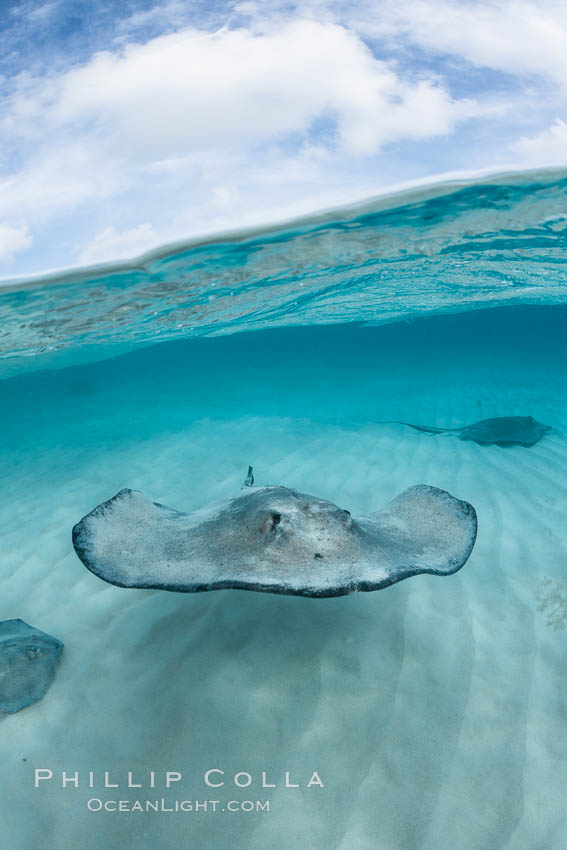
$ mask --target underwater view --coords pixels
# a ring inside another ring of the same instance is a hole
[[[565,656],[567,649],[567,171],[545,170],[435,184],[267,227],[162,248],[136,260],[0,282],[0,424],[2,621],[16,621],[0,631],[1,770],[6,847],[252,850],[563,850],[567,845],[564,795],[567,779]]]

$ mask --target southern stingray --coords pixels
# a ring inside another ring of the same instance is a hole
[[[530,447],[536,444],[550,428],[530,416],[511,416],[483,420],[470,425],[453,428],[432,427],[397,421],[387,421],[378,424],[400,424],[430,434],[456,435],[462,440],[473,441],[481,445],[496,445],[502,447],[507,447],[515,445]]]
[[[477,521],[474,507],[433,486],[420,485],[409,488],[378,512],[358,517],[330,502],[283,486],[247,487],[236,497],[187,514],[150,501],[141,492],[125,489],[92,510],[73,529],[73,547],[85,566],[103,580],[122,587],[155,588],[185,593],[231,588],[315,597],[329,597],[384,588],[404,579],[423,573],[446,575],[459,571],[469,557],[476,539]]]
[[[29,625],[19,618],[0,622],[0,711],[13,713],[41,699],[51,684],[63,649],[63,644],[57,639]]]

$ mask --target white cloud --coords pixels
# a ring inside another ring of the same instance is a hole
[[[385,0],[378,2],[332,5],[338,15],[360,31],[402,40],[406,44],[418,45],[431,53],[452,54],[478,67],[485,67],[518,75],[540,75],[563,87],[567,87],[567,4],[561,0],[491,0],[487,2],[446,0]]]
[[[0,216],[16,215],[37,221],[42,221],[55,215],[72,210],[82,203],[108,197],[121,189],[127,177],[118,163],[103,159],[94,139],[77,141],[70,137],[60,146],[47,144],[40,150],[35,151],[20,170],[0,178]]]
[[[18,226],[12,226],[0,223],[0,260],[4,260],[11,261],[15,254],[26,249],[32,245],[32,238],[26,225]]]
[[[542,165],[567,165],[567,123],[560,119],[556,119],[551,126],[534,136],[525,136],[519,139],[512,147],[515,153],[519,155],[526,164]]]
[[[454,102],[442,85],[432,78],[404,79],[387,64],[375,59],[360,39],[341,26],[302,20],[291,22],[276,31],[258,35],[243,29],[206,34],[190,29],[153,39],[145,45],[130,45],[118,53],[100,53],[87,64],[56,78],[35,81],[23,76],[19,90],[5,107],[2,128],[14,139],[20,136],[28,143],[36,141],[42,151],[53,142],[61,159],[67,158],[60,136],[93,158],[92,148],[101,160],[144,164],[197,152],[250,147],[307,132],[315,120],[325,116],[338,123],[333,143],[348,154],[371,154],[385,144],[403,138],[422,138],[450,132],[456,122],[476,111],[470,102]],[[16,178],[26,181],[29,163]]]
[[[176,27],[180,26],[187,20],[188,14],[188,5],[181,0],[166,0],[166,2],[160,3],[142,11],[138,11],[134,12],[125,19],[118,21],[118,28],[123,32],[128,32],[147,27],[159,26],[162,32],[169,27]]]
[[[94,123],[104,133],[108,145],[122,151],[127,144],[132,155],[142,158],[177,156],[188,151],[256,144],[294,133],[305,133],[315,119],[325,114],[338,117],[338,145],[349,151],[367,153],[376,151],[381,145],[400,138],[446,133],[471,105],[455,104],[442,86],[432,79],[404,80],[388,65],[374,58],[362,41],[343,27],[303,20],[290,22],[277,31],[256,35],[246,29],[222,30],[212,35],[189,29],[154,39],[144,45],[130,45],[121,54],[101,53],[86,66],[70,72],[58,81],[57,93],[44,116],[56,124]]]
[[[100,233],[83,249],[78,258],[79,262],[86,265],[103,262],[109,259],[126,259],[136,256],[149,250],[161,242],[150,223],[144,223],[135,227],[121,231],[116,230],[113,226],[107,227]]]
[[[58,4],[57,2],[49,2],[37,7],[26,13],[26,17],[31,20],[43,22],[54,10]]]

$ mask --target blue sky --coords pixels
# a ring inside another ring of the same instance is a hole
[[[48,0],[42,3],[27,1],[2,4],[0,52],[0,276],[7,277],[133,256],[163,243],[221,230],[276,220],[370,196],[402,183],[452,172],[535,167],[567,163],[567,3],[547,0],[482,1],[408,0],[285,3],[272,0],[232,2],[184,2]]]

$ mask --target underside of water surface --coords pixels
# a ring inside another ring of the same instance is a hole
[[[82,271],[0,287],[2,539],[1,619],[21,618],[66,644],[56,678],[41,702],[2,718],[0,748],[7,846],[54,849],[123,847],[351,850],[563,850],[567,843],[563,793],[567,782],[567,699],[561,678],[567,647],[567,542],[567,394],[565,250],[567,239],[567,175],[547,172],[431,188],[260,232],[190,245],[115,268]],[[431,484],[473,504],[478,516],[478,540],[466,565],[452,577],[418,576],[382,591],[323,600],[231,590],[191,594],[115,588],[86,571],[73,550],[70,529],[86,513],[124,487],[141,490],[152,500],[187,512],[238,495],[250,465],[257,485],[277,484],[329,500],[357,515],[376,511],[410,485]],[[533,447],[487,445],[414,430],[391,420],[447,429],[509,416],[530,416],[551,427]],[[93,813],[86,806],[90,798],[221,800],[270,800],[270,812]],[[171,790],[149,789],[148,772],[181,771],[184,782]],[[225,770],[226,787],[206,788],[202,776],[210,768]],[[51,768],[57,779],[33,790],[33,768]],[[61,788],[61,770],[80,772],[80,788]],[[238,771],[250,772],[254,783],[242,790],[231,782]],[[143,778],[144,789],[126,789],[128,770]],[[102,788],[104,771],[112,771],[120,790]],[[325,786],[304,787],[316,770]],[[102,778],[94,790],[88,787],[88,771]],[[285,788],[285,771],[300,788]],[[262,771],[276,787],[262,788]]]
[[[567,302],[567,275],[564,261],[567,244],[567,171],[531,172],[427,186],[263,229],[230,233],[153,252],[132,261],[53,274],[30,280],[0,280],[0,351],[3,373],[7,368],[20,369],[20,358],[35,359],[34,368],[65,351],[67,358],[100,359],[104,352],[167,339],[217,335],[267,328],[360,322],[378,324],[419,316],[522,303],[553,304]]]

